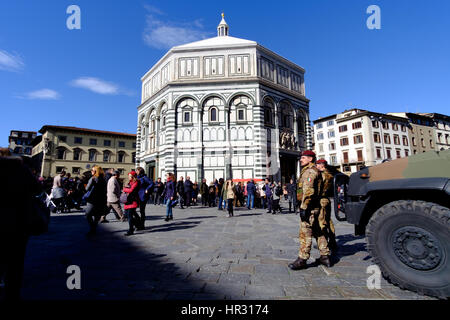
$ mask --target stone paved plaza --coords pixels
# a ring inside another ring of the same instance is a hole
[[[110,222],[99,226],[98,235],[91,239],[86,238],[88,226],[83,213],[53,215],[48,233],[31,239],[28,246],[22,295],[26,299],[213,299],[432,299],[393,286],[382,278],[380,290],[367,290],[366,283],[368,276],[366,269],[371,263],[363,238],[353,236],[353,225],[335,222],[338,242],[340,249],[336,264],[330,268],[313,265],[319,254],[314,240],[310,263],[312,267],[301,271],[291,271],[287,265],[296,258],[299,244],[298,240],[299,216],[292,214],[267,214],[266,210],[237,208],[233,218],[229,218],[226,212],[211,208],[198,207],[186,209],[174,208],[174,220],[167,222],[163,220],[165,213],[165,207],[147,205],[146,231],[137,232],[133,237],[124,237],[128,224],[116,221],[111,213],[108,217]],[[81,290],[67,290],[66,282],[69,276],[66,272],[68,265],[78,265],[81,270]]]

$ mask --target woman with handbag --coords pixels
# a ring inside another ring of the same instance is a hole
[[[173,220],[173,216],[172,209],[176,204],[175,197],[176,196],[175,191],[175,181],[174,183],[175,178],[173,174],[168,172],[167,177],[167,181],[166,186],[164,192],[164,202],[166,205],[166,216],[165,221],[168,222],[169,220]]]
[[[230,179],[229,178],[226,182],[226,184],[224,187],[224,196],[226,197],[228,204],[228,208],[227,206],[229,217],[233,217],[233,203],[235,196],[235,186],[234,182]]]
[[[97,225],[100,220],[101,216],[105,215],[108,209],[107,206],[107,185],[103,169],[100,166],[96,165],[91,168],[92,177],[90,178],[86,187],[86,193],[83,197],[87,203],[85,213],[87,219],[90,227],[90,230],[87,235],[90,236],[96,234],[96,229]]]
[[[121,202],[124,202],[125,215],[128,216],[129,229],[125,236],[129,236],[134,234],[135,228],[141,228],[141,220],[139,215],[137,214],[136,209],[139,205],[139,193],[138,195],[139,187],[139,181],[137,177],[137,173],[135,171],[131,171],[128,175],[129,179],[129,185],[123,188],[123,192],[127,195],[125,200],[121,196]]]

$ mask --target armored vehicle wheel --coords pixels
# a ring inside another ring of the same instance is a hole
[[[376,211],[367,225],[367,236],[368,250],[374,261],[380,268],[384,276],[387,280],[403,289],[407,289],[422,294],[443,298],[450,297],[450,209],[430,202],[407,200],[402,200],[388,203]]]

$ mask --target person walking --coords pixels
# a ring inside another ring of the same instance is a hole
[[[162,194],[164,190],[164,185],[161,180],[161,178],[158,178],[155,184],[154,193],[154,205],[160,205],[162,202],[163,204]]]
[[[141,231],[142,222],[140,217],[135,210],[138,208],[140,199],[139,193],[140,187],[140,181],[138,178],[136,171],[132,171],[128,173],[129,181],[129,185],[123,188],[123,192],[127,194],[126,202],[124,205],[125,213],[128,217],[129,229],[125,236],[129,236],[134,234],[135,228]]]
[[[265,191],[267,206],[267,213],[271,213],[272,211],[272,207],[273,201],[272,196],[273,194],[271,186],[269,179],[265,178],[265,183],[263,187],[264,193]]]
[[[198,183],[196,182],[195,181],[193,185],[192,196],[192,203],[195,207],[197,204],[197,203],[199,191]]]
[[[312,245],[312,236],[316,238],[317,244],[320,254],[319,263],[329,267],[332,265],[329,258],[330,252],[326,238],[319,226],[318,221],[318,213],[320,210],[320,188],[322,181],[321,175],[315,165],[315,153],[309,150],[302,152],[300,160],[302,168],[299,183],[299,187],[302,191],[300,210],[299,212],[301,221],[299,236],[300,248],[298,258],[288,266],[293,270],[299,270],[307,268],[307,261],[309,258]]]
[[[163,195],[164,193],[164,202],[166,206],[166,216],[165,221],[168,222],[169,220],[173,220],[173,214],[172,209],[174,205],[176,205],[175,199],[176,195],[175,186],[175,178],[173,174],[171,173],[166,174],[167,179],[165,189]]]
[[[286,187],[288,195],[289,207],[289,213],[292,213],[292,207],[294,211],[294,213],[296,213],[296,209],[297,203],[296,205],[297,195],[297,189],[296,184],[295,184],[293,179],[290,179],[290,182]]]
[[[191,204],[193,188],[193,184],[188,175],[184,183],[184,187],[185,203],[186,207],[189,208]]]
[[[200,193],[202,201],[202,206],[207,206],[208,204],[208,186],[206,182],[206,179],[202,179],[202,182],[200,186]]]
[[[152,193],[154,188],[154,181],[146,176],[145,171],[141,166],[136,169],[137,174],[137,178],[139,181],[139,188],[138,193],[139,197],[140,221],[137,227],[137,230],[145,230],[145,222],[146,216],[145,212],[146,206]]]
[[[319,226],[325,235],[327,239],[329,248],[332,254],[337,251],[337,247],[334,224],[331,218],[331,203],[329,198],[333,196],[333,175],[328,168],[326,159],[319,159],[316,163],[317,168],[321,174],[322,177],[322,181],[320,193],[320,212],[318,218]]]
[[[183,209],[184,209],[183,205],[184,205],[185,194],[184,185],[184,180],[183,176],[181,176],[179,181],[177,182],[176,189],[177,192],[179,197],[180,208]]]
[[[278,184],[278,185],[274,182],[271,187],[272,189],[273,195],[272,193],[273,201],[273,205],[272,203],[273,209],[272,214],[276,214],[276,211],[278,211],[282,214],[282,210],[279,203],[280,203],[280,199],[282,195],[282,190],[281,183]]]
[[[254,209],[254,203],[256,188],[253,180],[249,180],[251,181],[247,183],[247,207],[249,210]]]
[[[216,199],[216,195],[217,189],[216,185],[212,182],[211,182],[209,187],[208,189],[209,193],[208,197],[209,203],[209,207],[215,207]]]
[[[220,178],[218,184],[217,189],[219,202],[218,206],[218,210],[225,210],[226,208],[226,198],[224,198],[223,193],[224,182],[223,178]]]
[[[87,184],[86,189],[85,199],[87,203],[85,209],[85,213],[90,229],[87,236],[91,236],[96,234],[97,225],[100,220],[101,216],[105,215],[108,209],[107,206],[107,186],[104,175],[103,169],[100,166],[96,165],[91,168],[92,177],[89,180]]]
[[[223,194],[225,199],[227,199],[228,205],[228,211],[229,217],[233,217],[233,203],[235,196],[235,186],[234,182],[230,179],[229,178],[226,182],[226,183],[223,188],[224,192]]]
[[[122,209],[120,202],[120,198],[121,190],[118,180],[120,177],[120,171],[114,171],[111,177],[107,183],[107,201],[108,213],[112,208],[117,220],[123,222],[125,218]]]

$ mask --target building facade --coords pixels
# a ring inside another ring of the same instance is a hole
[[[37,137],[37,132],[33,131],[27,131],[11,130],[10,135],[8,139],[9,143],[9,149],[14,155],[23,156],[23,155],[30,156],[32,155],[32,141]]]
[[[104,131],[82,128],[45,125],[38,132],[42,134],[36,138],[32,152],[34,162],[41,176],[46,177],[53,177],[63,170],[75,176],[79,176],[88,171],[95,165],[99,165],[106,170],[112,168],[120,171],[125,174],[135,167],[135,161],[136,135],[132,134]]]
[[[435,113],[420,113],[423,115],[431,119],[434,125],[435,138],[436,142],[436,150],[438,151],[450,149],[450,117],[446,115]]]
[[[428,117],[420,114],[412,113],[388,113],[388,114],[401,117],[408,119],[409,124],[408,128],[411,148],[412,154],[422,153],[433,150],[437,150],[436,139],[436,132],[433,121]]]
[[[299,173],[298,160],[299,152],[312,145],[309,130],[309,100],[305,97],[304,76],[305,70],[288,60],[254,42],[229,36],[229,27],[222,16],[216,37],[175,47],[168,52],[142,77],[142,100],[138,110],[137,139],[137,163],[148,170],[151,177],[164,177],[165,173],[172,172],[179,176],[190,176],[192,180],[207,179],[208,183],[214,179],[223,178],[243,179],[268,177],[281,181]]]
[[[391,115],[378,113],[360,109],[351,109],[341,113],[318,119],[314,121],[314,137],[315,141],[314,148],[318,158],[324,158],[331,165],[339,168],[342,172],[349,173],[358,171],[362,166],[372,166],[380,163],[386,159],[394,159],[409,156],[411,153],[410,141],[408,129],[408,119]]]

